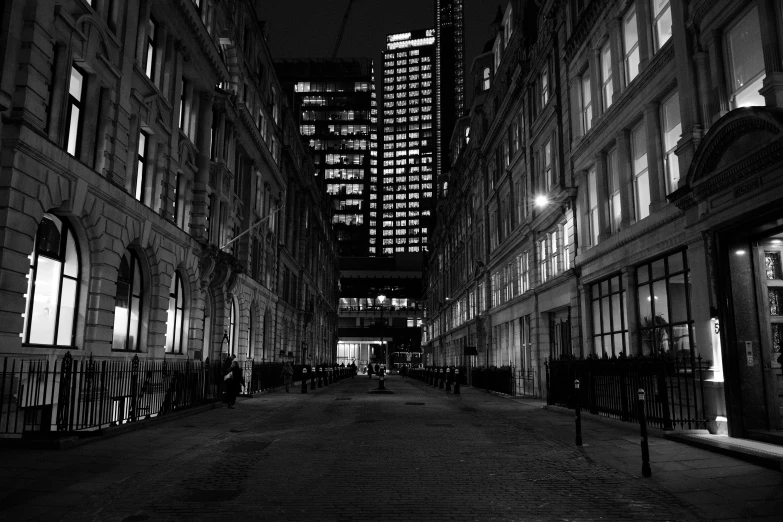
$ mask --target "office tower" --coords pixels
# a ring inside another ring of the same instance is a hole
[[[371,203],[369,186],[371,170],[377,169],[377,153],[373,153],[377,146],[377,113],[375,102],[373,67],[370,59],[300,59],[277,62],[275,66],[300,125],[300,132],[314,159],[316,177],[330,199],[331,222],[337,236],[339,256],[364,257],[369,256],[369,211]]]
[[[449,143],[455,121],[465,114],[465,77],[463,0],[436,0],[436,83],[437,87],[436,100],[436,145],[437,149],[436,166],[436,176],[448,171],[450,166],[449,155]]]
[[[383,81],[382,140],[382,183],[380,189],[381,216],[376,222],[378,227],[376,244],[371,236],[370,254],[376,250],[381,255],[427,251],[427,241],[434,211],[435,195],[433,178],[436,152],[435,132],[435,28],[387,35],[387,44],[384,53]]]

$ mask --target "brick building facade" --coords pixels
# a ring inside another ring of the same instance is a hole
[[[302,146],[298,128],[283,98],[254,1],[193,0],[112,2],[11,0],[3,5],[2,20],[0,100],[2,145],[0,195],[0,354],[57,358],[68,352],[106,358],[126,358],[137,353],[150,358],[211,358],[232,352],[241,360],[274,361],[284,352],[316,362],[333,361],[336,349],[338,272],[335,245],[324,198],[313,182],[313,165]]]

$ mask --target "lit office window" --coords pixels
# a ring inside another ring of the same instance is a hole
[[[759,93],[765,75],[765,71],[757,7],[754,7],[733,26],[728,30],[726,35],[728,51],[730,82],[730,92],[732,108],[751,106],[765,106],[765,100]]]
[[[626,78],[626,84],[630,84],[637,75],[639,71],[640,55],[639,53],[637,19],[635,6],[632,6],[623,18],[623,23],[622,27],[623,31],[624,55]]]
[[[75,66],[72,66],[69,84],[69,93],[66,119],[68,131],[66,139],[65,148],[68,153],[75,156],[80,146],[82,134],[83,121],[82,108],[83,101],[86,95],[86,84],[83,72]]]

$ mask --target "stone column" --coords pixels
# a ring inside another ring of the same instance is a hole
[[[611,235],[610,230],[608,213],[608,205],[609,199],[608,194],[607,157],[604,152],[599,152],[594,156],[596,172],[596,183],[598,210],[598,229],[599,227],[598,241],[601,242],[607,239]]]
[[[621,21],[619,18],[613,18],[608,22],[611,54],[611,58],[613,94],[613,101],[620,95],[622,88],[623,61],[622,56],[622,44]]]
[[[757,2],[766,75],[763,81],[761,92],[765,99],[766,106],[777,107],[783,107],[783,65],[781,61],[781,48],[783,44],[780,40],[780,13],[779,0],[759,0]],[[778,9],[774,8],[777,3]]]
[[[210,141],[212,122],[212,116],[213,95],[209,93],[201,93],[200,100],[197,139],[198,155],[196,159],[197,170],[194,183],[193,198],[190,227],[190,233],[194,238],[208,240],[207,235],[206,224],[209,203],[208,198],[208,189],[210,162]]]
[[[100,104],[98,115],[96,138],[95,157],[95,169],[99,174],[103,174],[107,166],[106,147],[107,134],[110,130],[110,124],[114,121],[113,114],[109,114],[112,110],[113,105],[112,101],[113,97],[113,90],[109,88],[101,88],[99,96]],[[110,172],[105,173],[110,175]]]
[[[627,229],[632,223],[634,219],[634,195],[633,172],[631,154],[631,132],[627,129],[622,129],[616,134],[617,152],[617,167],[619,171],[621,208],[621,230]]]
[[[640,61],[639,66],[639,74],[642,73],[653,56],[653,40],[651,20],[651,15],[649,2],[645,1],[636,1],[636,18],[638,33],[638,40]]]
[[[652,102],[644,105],[644,115],[646,135],[647,155],[648,170],[650,189],[651,214],[663,208],[666,204],[666,186],[664,174],[662,167],[660,111],[660,106],[659,102]]]
[[[710,124],[712,124],[729,111],[729,104],[728,95],[726,87],[726,79],[724,55],[722,43],[722,35],[718,30],[705,33],[704,37],[707,48],[710,61],[711,81],[713,88],[712,101],[717,106],[713,108]]]
[[[696,75],[698,80],[701,115],[701,120],[703,124],[704,132],[708,132],[712,122],[712,116],[717,110],[716,104],[714,100],[714,90],[710,81],[709,60],[709,53],[702,51],[697,51],[693,57],[696,68]]]
[[[592,122],[591,127],[595,125],[595,123],[603,112],[603,104],[600,69],[600,48],[596,49],[592,49],[589,56],[589,65],[591,84],[592,108]]]
[[[639,354],[641,349],[641,342],[639,329],[640,325],[637,303],[638,296],[636,270],[635,266],[626,266],[621,271],[622,286],[626,291],[626,309],[628,324],[625,325],[629,333],[629,338],[628,355],[635,354]]]
[[[151,9],[150,0],[142,0],[142,4],[139,10],[139,16],[136,27],[138,27],[136,42],[136,59],[137,65],[142,72],[145,72],[144,63],[146,57],[148,22]]]

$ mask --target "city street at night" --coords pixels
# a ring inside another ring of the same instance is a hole
[[[623,520],[778,519],[783,502],[783,474],[662,438],[662,432],[650,432],[652,478],[642,478],[638,425],[584,415],[584,447],[574,447],[573,414],[565,409],[545,409],[542,400],[505,398],[464,386],[460,395],[448,394],[422,382],[393,375],[385,382],[393,394],[369,394],[379,383],[362,375],[302,394],[298,387],[239,400],[235,409],[210,409],[64,450],[2,449],[0,520],[75,520],[126,521],[190,519],[285,520]]]

